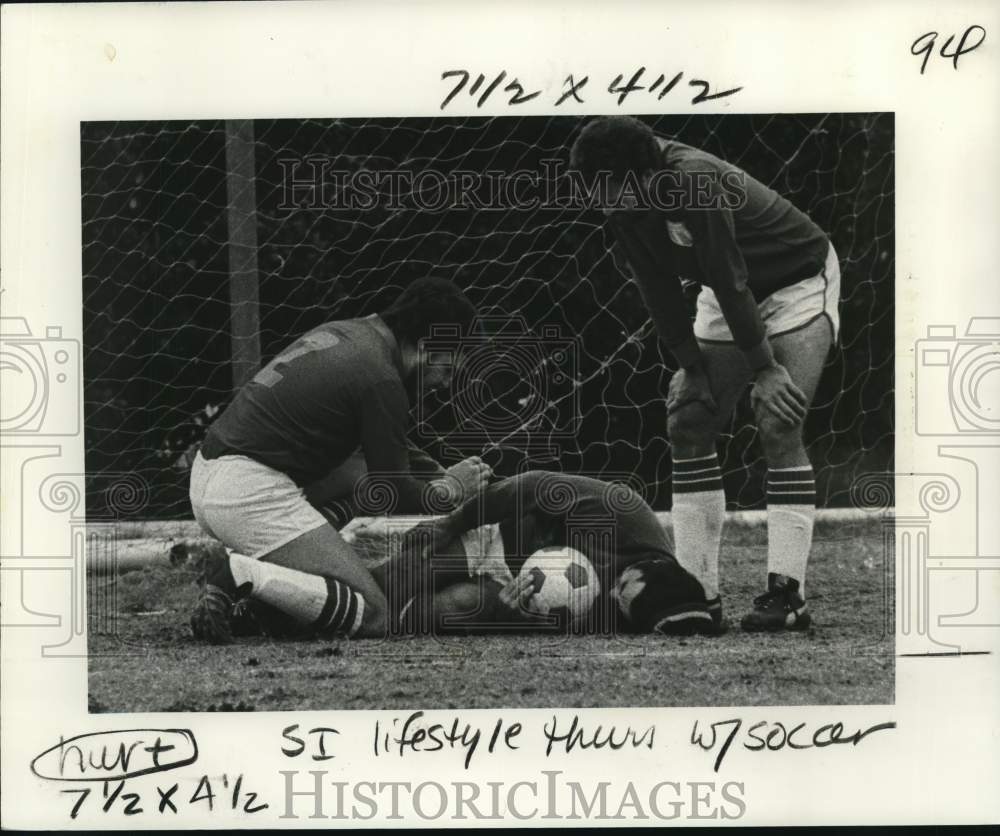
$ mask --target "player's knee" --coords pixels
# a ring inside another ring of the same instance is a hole
[[[790,424],[768,413],[758,415],[757,423],[762,446],[767,457],[771,458],[784,455],[795,451],[802,446],[802,422]]]
[[[675,449],[686,450],[714,444],[716,436],[714,422],[712,416],[706,408],[699,403],[694,403],[683,406],[668,417],[668,437],[671,444]]]
[[[438,633],[465,632],[470,626],[482,623],[486,614],[486,600],[482,586],[477,583],[464,582],[453,585],[435,594],[433,600],[433,609],[435,629]]]
[[[474,612],[482,605],[482,594],[479,584],[466,582],[452,585],[436,594],[434,598],[435,609],[440,613],[449,615]]]

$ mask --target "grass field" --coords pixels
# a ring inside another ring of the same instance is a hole
[[[760,525],[727,525],[721,564],[725,611],[734,628],[720,638],[495,636],[442,639],[408,638],[385,641],[279,641],[247,638],[224,648],[195,643],[186,622],[197,591],[197,567],[190,564],[172,566],[166,561],[111,578],[91,575],[89,600],[108,600],[108,584],[115,583],[116,605],[97,631],[91,618],[89,684],[91,712],[321,709],[765,705],[814,704],[887,704],[894,700],[894,649],[891,624],[891,578],[885,570],[880,522],[871,520],[819,522],[806,586],[815,627],[801,634],[753,635],[740,633],[738,619],[761,590],[766,564],[765,529]]]

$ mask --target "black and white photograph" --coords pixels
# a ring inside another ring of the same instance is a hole
[[[0,4],[0,828],[58,830],[588,827],[985,824],[1000,821],[997,733],[1000,635],[1000,308],[996,285],[1000,116],[999,6],[986,1],[609,3],[172,1]]]
[[[88,517],[126,519],[128,559],[88,578],[91,599],[116,582],[116,619],[90,635],[89,705],[92,712],[427,707],[881,704],[893,702],[892,584],[878,511],[892,505],[894,374],[894,121],[891,112],[786,115],[426,118],[97,122],[81,124],[84,406]]]

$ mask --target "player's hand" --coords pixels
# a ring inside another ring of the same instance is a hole
[[[503,605],[515,611],[522,612],[531,610],[530,601],[536,592],[533,576],[526,573],[521,573],[500,590],[498,597]]]
[[[710,382],[708,376],[702,369],[679,369],[672,378],[668,390],[667,403],[668,415],[673,413],[685,405],[693,403],[700,403],[713,415],[719,410],[711,390]]]
[[[789,426],[794,426],[804,421],[808,408],[808,401],[805,394],[792,380],[787,370],[778,363],[764,369],[757,374],[751,393],[751,402],[756,414],[760,414],[762,410],[771,414]]]
[[[454,504],[459,505],[476,495],[488,486],[492,473],[492,468],[477,456],[473,456],[465,459],[446,469],[445,481],[450,483],[449,489],[457,491],[458,495]]]
[[[406,531],[402,538],[401,549],[402,554],[409,559],[421,562],[429,559],[437,547],[452,539],[454,533],[447,518],[423,521]]]

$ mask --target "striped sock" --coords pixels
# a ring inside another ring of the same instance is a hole
[[[317,632],[327,634],[354,636],[362,624],[364,613],[364,599],[360,593],[353,590],[346,584],[336,579],[324,578],[327,592],[327,597],[322,611],[312,626]]]
[[[707,599],[715,598],[719,593],[719,576],[718,567],[722,528],[725,514],[725,497],[717,455],[713,453],[707,456],[687,459],[675,458],[673,462],[672,489],[673,496],[672,517],[678,562],[702,584]]]
[[[811,548],[815,509],[816,494],[814,473],[810,465],[789,468],[769,469],[767,480],[768,573],[782,575],[798,582],[800,595],[804,596],[804,584],[807,564]]]
[[[292,617],[301,625],[316,632],[353,636],[361,625],[364,614],[364,598],[342,581],[307,573],[233,553],[230,557],[230,568],[238,583],[249,581],[252,585],[251,598],[270,605]]]

